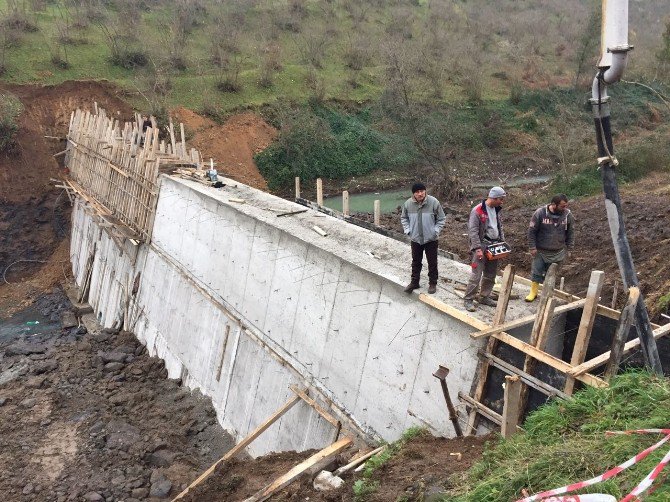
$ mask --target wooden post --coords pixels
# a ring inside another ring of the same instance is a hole
[[[505,375],[504,402],[502,417],[501,433],[504,438],[507,438],[517,431],[517,427],[519,422],[520,412],[520,403],[521,393],[523,385],[519,376],[513,376]]]
[[[496,312],[493,319],[493,325],[496,326],[503,324],[505,320],[511,290],[514,282],[515,270],[515,265],[508,264],[503,273],[503,277]],[[489,360],[480,360],[477,372],[478,377],[476,386],[473,394],[473,398],[476,402],[480,402],[483,396],[490,366]],[[472,407],[469,413],[466,431],[466,435],[475,435],[478,423],[478,411],[476,407]],[[498,344],[498,340],[491,336],[487,342],[486,352],[493,354]]]
[[[343,191],[342,194],[342,199],[343,215],[345,216],[349,216],[349,192],[347,191]]]
[[[597,307],[604,282],[604,272],[600,271],[592,271],[587,292],[587,302],[584,308],[577,335],[570,364],[576,366],[584,362],[593,326],[595,320]],[[574,389],[575,381],[574,377],[568,376],[566,380],[564,391],[567,395],[572,395]]]
[[[559,287],[558,289],[562,291],[564,290],[565,281],[565,277],[563,275],[560,279]]]
[[[321,207],[322,205],[323,207],[323,185],[322,180],[321,178],[317,178],[316,182],[317,196],[317,205]]]
[[[613,290],[612,298],[611,303],[611,307],[612,309],[616,309],[616,304],[617,300],[619,283],[618,280],[615,280]]]
[[[285,404],[239,443],[229,451],[209,468],[184,490],[173,499],[172,502],[183,498],[189,491],[192,488],[203,482],[210,475],[211,475],[219,464],[231,458],[245,448],[263,432],[293,407],[297,402],[302,401],[300,397],[294,394]]]
[[[380,214],[381,216],[380,200],[375,200],[374,203],[374,222],[375,226],[379,226],[380,224]]]
[[[612,343],[609,361],[603,378],[607,381],[614,377],[617,373],[623,352],[632,323],[634,319],[635,310],[640,296],[640,291],[638,287],[630,287],[627,302],[621,313]]]
[[[300,198],[300,177],[295,177],[295,198],[298,199]]]

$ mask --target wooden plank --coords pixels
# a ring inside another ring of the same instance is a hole
[[[574,377],[578,377],[606,363],[610,359],[611,351],[608,351],[592,359],[572,368],[573,369],[565,373]],[[667,335],[670,333],[670,324],[667,324],[654,329],[653,334],[655,340]],[[627,342],[624,346],[622,355],[626,354],[640,346],[640,342],[639,337],[635,339]]]
[[[269,485],[252,496],[244,500],[244,502],[261,502],[268,499],[274,494],[288,485],[306,472],[318,465],[330,459],[338,454],[352,443],[351,438],[343,438],[318,452],[294,467],[285,474],[276,479]]]
[[[505,268],[503,274],[500,291],[497,304],[496,311],[493,318],[493,326],[499,326],[503,324],[506,317],[510,296],[514,282],[515,272],[515,266],[509,263]]]
[[[508,331],[519,327],[527,325],[535,321],[537,315],[531,315],[510,321],[499,326],[490,327],[480,331],[471,333],[470,337],[475,339],[484,337],[504,331]],[[553,314],[557,315],[583,307],[586,303],[586,299],[582,299],[556,307]]]
[[[261,434],[293,407],[293,406],[302,399],[297,395],[293,395],[287,402],[239,443],[229,451],[202,474],[183,491],[174,498],[172,502],[182,499],[190,490],[201,483],[214,472],[217,466],[221,463],[231,458],[243,450]]]
[[[635,312],[640,295],[640,291],[638,287],[630,287],[626,304],[623,309],[613,338],[610,359],[604,374],[605,381],[609,381],[617,374],[623,351],[634,317]]]
[[[558,264],[552,263],[546,273],[542,291],[540,293],[540,298],[537,313],[530,336],[529,343],[534,346],[537,346],[537,342],[541,326],[545,319],[545,311],[548,304],[553,295],[555,287],[556,276]]]
[[[490,353],[480,353],[480,356],[488,359],[491,365],[511,375],[518,375],[524,383],[545,394],[550,397],[559,397],[563,399],[569,399],[568,395],[544,382],[524,372],[520,369]]]
[[[419,300],[437,309],[446,314],[479,330],[483,330],[489,327],[487,323],[471,316],[462,311],[443,302],[430,295],[423,293],[419,294]]]
[[[533,346],[506,333],[499,333],[491,336],[521,351],[534,357],[539,361],[552,367],[568,375],[568,371],[574,367],[569,364],[547,353],[540,350]],[[594,387],[606,387],[607,383],[603,380],[587,373],[575,377],[579,380]]]
[[[592,271],[587,292],[587,302],[584,308],[577,334],[570,363],[572,366],[576,366],[584,362],[585,357],[590,339],[592,330],[596,315],[596,310],[604,282],[604,272],[600,271]],[[568,375],[564,388],[564,392],[569,395],[573,394],[575,380],[572,376]]]
[[[514,282],[515,268],[513,264],[508,264],[503,273],[503,277],[501,285],[501,290],[493,321],[494,327],[503,324],[506,316],[510,293]],[[473,399],[477,402],[481,402],[483,397],[490,367],[487,360],[483,360],[479,362],[476,374],[477,378],[477,383],[473,393]],[[466,434],[475,434],[478,424],[478,409],[475,407],[469,411]],[[498,343],[495,339],[489,339],[487,342],[486,352],[494,353]]]
[[[311,228],[320,235],[324,237],[328,236],[327,232],[320,227],[316,225],[315,225]]]
[[[548,296],[548,300],[538,313],[538,319],[533,327],[538,326],[536,334],[531,333],[530,342],[529,344],[544,352],[548,336],[548,332],[550,328],[554,315],[555,306],[557,299]],[[531,376],[534,373],[537,363],[536,359],[527,354],[524,361],[523,371]],[[519,407],[522,416],[525,411],[527,403],[529,391],[529,387],[524,385],[521,391]],[[544,290],[549,295],[553,288],[550,286]],[[517,420],[522,421],[521,414]],[[552,263],[552,268],[556,265]]]
[[[325,410],[313,399],[308,396],[306,392],[298,388],[294,385],[290,385],[289,388],[304,401],[310,406],[320,415],[326,420],[330,423],[337,428],[340,427],[341,423],[329,413]]]
[[[344,217],[349,216],[349,192],[345,190],[345,191],[342,192],[342,201],[343,213]]]
[[[501,433],[504,438],[507,438],[517,431],[518,424],[522,409],[521,395],[523,384],[521,380],[518,376],[510,376],[505,376],[504,400],[503,413],[501,419]]]
[[[619,311],[602,305],[597,305],[597,314],[613,319],[618,320],[620,313]],[[572,302],[582,299],[579,297],[563,291],[554,289],[554,296],[565,301]],[[529,279],[523,277],[517,276],[514,281],[527,286],[530,286],[531,282]],[[652,323],[652,328],[656,328],[660,326]],[[543,287],[540,284],[540,289]]]
[[[317,178],[316,183],[316,187],[317,195],[316,193],[317,201],[317,205],[319,206],[323,206],[323,183],[321,178]]]

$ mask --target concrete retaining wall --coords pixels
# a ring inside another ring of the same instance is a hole
[[[170,377],[182,377],[185,384],[210,396],[223,426],[240,439],[290,398],[289,384],[309,385],[324,402],[331,401],[368,433],[393,441],[409,426],[430,424],[436,433],[453,436],[438,380],[431,375],[440,363],[452,369],[447,381],[452,395],[470,390],[477,362],[477,348],[468,336],[473,328],[435,310],[402,291],[400,271],[389,264],[400,258],[408,269],[408,248],[402,244],[318,213],[278,219],[271,206],[295,208],[293,204],[246,187],[222,191],[163,176],[151,245],[134,246],[129,241],[115,242],[78,200],[73,213],[72,260],[76,283],[85,284],[87,258],[94,253],[89,301],[105,327],[124,320],[151,352],[165,360]],[[334,437],[333,427],[301,402],[253,444],[249,452],[256,455],[271,451],[322,447]],[[451,267],[461,275],[468,274],[465,267],[443,260],[442,271]],[[249,203],[241,205],[227,201],[242,189]],[[315,222],[331,233],[326,239],[309,230]]]

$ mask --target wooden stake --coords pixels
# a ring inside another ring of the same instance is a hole
[[[321,207],[322,205],[323,207],[323,185],[322,180],[321,178],[317,178],[316,182],[317,196],[317,205]]]
[[[374,200],[374,222],[375,226],[380,226],[380,219],[381,213],[380,200]]]
[[[565,282],[565,278],[563,275],[560,279],[559,290],[563,291],[564,289]]]
[[[505,377],[504,400],[501,429],[501,433],[504,438],[508,438],[517,431],[519,420],[521,413],[521,393],[523,385],[519,377],[506,375]]]
[[[629,288],[628,298],[625,306],[622,311],[612,342],[610,359],[604,374],[604,378],[607,382],[617,374],[620,362],[632,323],[633,323],[636,307],[639,300],[640,292],[638,286]]]
[[[284,475],[279,477],[269,485],[252,496],[244,500],[244,502],[261,502],[268,499],[274,494],[288,485],[307,471],[312,470],[316,470],[316,466],[323,464],[349,446],[353,441],[349,438],[343,438],[320,451],[310,457],[294,467]]]
[[[611,307],[612,309],[616,309],[616,304],[617,300],[619,283],[618,280],[615,280],[613,288],[613,291],[611,303]]]
[[[220,459],[216,462],[201,475],[183,491],[174,498],[172,502],[182,499],[190,490],[201,483],[212,474],[219,464],[231,458],[245,448],[261,434],[293,407],[301,398],[297,395],[293,395],[285,404],[239,443],[228,452]]]
[[[493,326],[498,326],[503,324],[505,320],[509,299],[514,282],[515,272],[515,266],[509,263],[504,270],[498,303],[493,321]],[[483,398],[485,387],[489,372],[490,364],[488,360],[481,360],[478,365],[477,378],[477,383],[473,395],[474,402],[480,402]],[[465,434],[470,435],[475,435],[478,424],[478,407],[472,407],[469,412],[467,428]],[[495,338],[491,338],[487,341],[486,352],[493,354],[497,348],[498,342]]]
[[[298,199],[300,198],[300,177],[295,177],[295,198]]]
[[[591,333],[596,316],[596,311],[604,281],[604,272],[600,271],[592,271],[587,292],[587,302],[583,311],[575,343],[571,360],[571,365],[576,366],[584,362],[590,339]],[[572,395],[574,389],[575,381],[574,377],[568,376],[565,386],[564,391],[567,395]]]
[[[342,201],[343,213],[344,217],[349,216],[349,192],[347,191],[343,191],[342,194]]]

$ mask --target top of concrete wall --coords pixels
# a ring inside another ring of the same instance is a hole
[[[298,204],[248,186],[231,179],[223,178],[224,187],[218,189],[193,181],[174,176],[162,175],[162,182],[182,184],[207,197],[299,238],[363,269],[385,278],[403,288],[409,282],[411,261],[410,249],[406,244]],[[466,313],[463,308],[463,300],[453,291],[454,282],[467,283],[470,272],[470,266],[439,256],[439,276],[438,290],[434,297],[453,307],[463,310],[465,322],[470,317],[490,325],[495,309],[483,306],[473,313]],[[510,301],[506,319],[511,320],[534,312],[530,305],[522,301]],[[279,214],[306,209],[306,212],[278,218]],[[324,230],[328,236],[322,236],[313,229],[315,225]],[[231,201],[231,199],[243,199],[244,203]],[[427,282],[424,277],[424,287]]]

